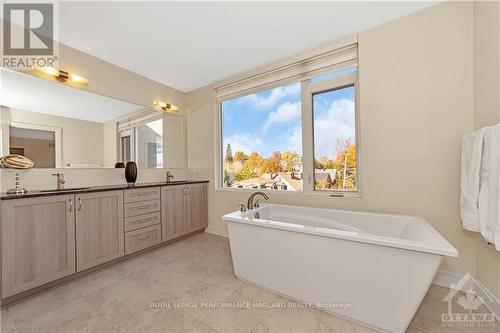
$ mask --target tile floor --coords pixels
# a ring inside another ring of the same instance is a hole
[[[367,328],[314,309],[253,309],[206,307],[208,303],[237,304],[246,304],[254,302],[280,302],[291,303],[289,300],[239,281],[234,277],[228,239],[210,234],[201,233],[83,278],[2,310],[1,315],[1,333],[24,332],[50,333],[63,332],[219,332],[223,333],[256,332],[375,332]],[[473,329],[441,328],[439,315],[448,309],[442,300],[448,289],[432,286],[407,332],[413,333],[432,332],[500,332],[500,324],[493,328]]]

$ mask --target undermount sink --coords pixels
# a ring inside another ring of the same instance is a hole
[[[42,190],[39,192],[65,192],[69,191],[84,190],[89,189],[89,187],[78,187],[74,188],[70,188],[58,189]]]
[[[180,180],[176,181],[172,181],[164,182],[167,184],[174,184],[183,183],[187,182],[183,180]]]

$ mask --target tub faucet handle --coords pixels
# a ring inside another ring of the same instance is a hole
[[[247,211],[247,209],[245,205],[243,204],[238,204],[239,209],[240,207],[240,212],[242,212],[242,213]]]

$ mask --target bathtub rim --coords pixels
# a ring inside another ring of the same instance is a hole
[[[391,214],[363,212],[348,210],[344,210],[291,205],[269,203],[264,204],[260,207],[247,212],[236,211],[223,215],[222,219],[228,222],[240,223],[265,228],[269,228],[324,237],[333,238],[395,248],[451,257],[459,257],[459,252],[431,225],[422,217],[415,215]],[[300,208],[345,213],[354,213],[364,215],[370,215],[409,218],[419,218],[428,225],[434,233],[438,234],[443,243],[444,247],[439,247],[427,244],[422,242],[391,237],[375,235],[367,233],[356,233],[354,236],[352,232],[334,229],[328,229],[328,232],[309,229],[302,229],[294,228],[292,223],[281,222],[269,220],[244,217],[245,215],[256,212],[269,206],[274,206]]]

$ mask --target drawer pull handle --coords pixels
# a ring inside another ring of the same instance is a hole
[[[157,205],[155,204],[151,204],[153,205],[147,205],[135,207],[131,207],[134,209],[146,209],[152,207],[156,207]]]
[[[156,220],[156,217],[148,217],[150,218],[146,218],[138,220],[131,222],[134,224],[140,224],[145,223],[152,220]]]
[[[79,200],[79,206],[78,210],[81,211],[82,207],[82,202],[81,198],[77,199]]]
[[[151,235],[149,234],[145,236],[144,235],[140,237],[138,237],[138,240],[141,241],[149,240]]]
[[[69,205],[70,203],[69,212],[72,212],[73,208],[73,200],[71,199],[69,199]]]
[[[135,193],[130,194],[133,196],[144,196],[154,194],[156,194],[156,191],[152,191],[154,192],[149,192]]]

